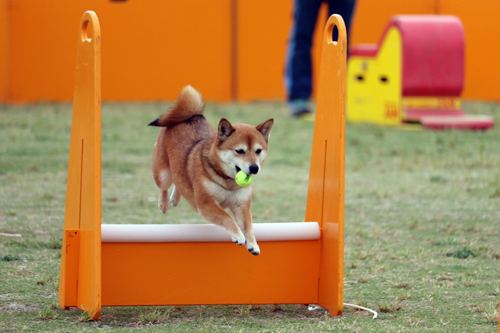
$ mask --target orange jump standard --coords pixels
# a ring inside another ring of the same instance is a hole
[[[249,256],[246,250],[234,246],[224,229],[214,225],[101,225],[101,40],[99,23],[95,13],[89,11],[82,16],[78,37],[78,46],[68,178],[59,292],[59,300],[61,308],[75,307],[87,312],[91,319],[98,320],[103,306],[226,304],[317,304],[329,310],[332,316],[341,315],[343,310],[343,265],[345,90],[346,32],[342,18],[337,15],[330,16],[324,31],[321,69],[305,222],[287,223],[254,223],[255,234],[263,252],[259,257]],[[332,31],[336,25],[339,32],[339,41],[332,41]]]

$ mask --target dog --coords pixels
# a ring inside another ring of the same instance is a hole
[[[182,90],[178,99],[172,109],[149,124],[149,126],[162,127],[154,147],[152,166],[154,180],[159,188],[158,206],[162,212],[166,213],[169,205],[168,190],[173,183],[174,185],[169,201],[175,208],[183,197],[201,215],[210,222],[224,227],[228,232],[233,242],[239,245],[245,244],[248,251],[255,255],[260,255],[260,249],[254,236],[250,209],[252,196],[252,186],[240,187],[235,180],[235,176],[240,170],[248,174],[257,175],[268,153],[268,142],[274,122],[272,118],[256,126],[245,124],[232,124],[225,118],[220,119],[217,132],[210,126],[203,115],[204,103],[200,93],[189,85]],[[226,210],[231,210],[234,219]]]

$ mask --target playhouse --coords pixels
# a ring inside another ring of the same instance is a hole
[[[379,43],[375,45],[358,45],[351,50],[347,70],[347,119],[352,122],[368,122],[384,125],[398,125],[402,123],[420,123],[425,127],[435,129],[488,129],[494,125],[492,117],[466,115],[461,106],[461,94],[464,87],[465,41],[463,26],[459,18],[453,16],[425,15],[401,15],[393,17],[387,25]]]

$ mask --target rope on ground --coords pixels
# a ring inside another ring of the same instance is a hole
[[[373,318],[371,319],[375,319],[378,318],[378,313],[375,311],[371,309],[357,305],[352,304],[348,303],[345,303],[342,305],[352,307],[359,309],[368,311],[374,314]],[[318,306],[309,306],[308,309],[309,311],[313,311],[321,309],[323,309],[322,307]]]

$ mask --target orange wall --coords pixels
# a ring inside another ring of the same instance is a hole
[[[286,97],[283,81],[287,42],[292,21],[293,0],[210,0],[186,0],[182,1],[162,0],[131,0],[118,2],[109,0],[12,0],[0,2],[0,102],[68,101],[72,99],[76,56],[76,40],[79,22],[84,10],[94,10],[99,17],[102,34],[102,97],[106,101],[155,100],[175,100],[184,85],[191,84],[201,91],[207,100],[221,102],[226,101],[281,100]],[[463,96],[467,99],[500,100],[500,89],[490,82],[500,74],[500,44],[493,39],[500,36],[500,21],[495,17],[500,11],[500,2],[496,0],[358,0],[349,43],[377,43],[390,16],[401,14],[451,14],[459,16],[464,24],[466,35],[466,81]],[[319,67],[320,45],[313,48],[313,72],[315,78]],[[315,41],[321,35],[326,16],[325,6],[315,32]]]
[[[8,1],[0,1],[0,102],[4,102],[8,101],[9,77],[8,71],[9,63],[9,20]]]
[[[10,84],[12,89],[11,101],[24,101],[50,100],[59,101],[72,99],[76,54],[76,38],[80,19],[85,10],[94,10],[99,18],[102,34],[102,95],[104,100],[172,100],[177,98],[181,88],[187,84],[192,84],[211,100],[226,101],[230,99],[230,0],[197,0],[169,1],[159,0],[116,2],[105,0],[92,0],[84,2],[75,0],[11,0],[12,43],[10,67],[12,75]]]
[[[479,1],[465,0],[440,0],[440,14],[450,14],[460,17],[464,26],[466,43],[465,87],[462,96],[466,99],[470,99],[493,100],[500,101],[500,89],[497,83],[500,73],[500,0],[483,0]]]
[[[28,102],[42,100],[52,100],[56,101],[67,100],[72,97],[76,59],[76,37],[81,16],[85,10],[85,6],[78,6],[56,5],[55,1],[46,0],[35,1],[11,0],[10,19],[10,68],[10,100],[17,102]]]
[[[293,21],[293,1],[277,1],[256,0],[252,1],[239,1],[238,6],[238,21],[237,29],[238,33],[237,50],[237,100],[245,102],[260,100],[282,100],[286,98],[284,79],[287,47],[291,28]],[[322,34],[327,18],[327,6],[322,6],[314,33],[312,57],[313,67],[313,78],[318,78],[318,72],[320,64]],[[316,83],[313,87],[313,96],[316,92]],[[261,8],[266,8],[265,12]]]
[[[237,27],[238,34],[237,47],[237,99],[243,101],[250,101],[260,99],[282,99],[286,96],[283,86],[284,63],[287,41],[291,24],[292,10],[292,1],[277,1],[256,0],[252,1],[239,1]],[[261,9],[266,6],[266,11]]]
[[[392,16],[403,14],[436,14],[436,1],[442,1],[440,0],[357,0],[356,5],[355,14],[353,22],[349,44],[352,45],[363,43],[378,43],[386,25]]]
[[[98,6],[96,13],[101,21],[103,40],[103,57],[102,61],[103,71],[103,99],[126,100],[132,96],[139,100],[155,100],[176,99],[184,85],[191,84],[212,101],[226,101],[230,99],[231,72],[230,41],[231,32],[230,19],[230,0],[188,0],[178,1],[150,0],[146,1],[130,0],[129,3],[118,5],[104,1],[104,5]]]

